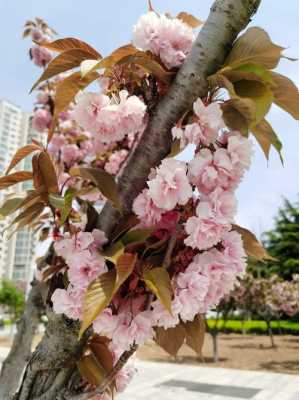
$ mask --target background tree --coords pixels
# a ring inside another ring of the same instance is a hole
[[[8,280],[4,280],[1,282],[0,293],[0,305],[8,312],[11,317],[13,324],[17,320],[22,313],[23,312],[25,299],[24,293],[11,282]]]
[[[291,280],[293,274],[299,274],[299,208],[298,203],[292,203],[285,198],[283,206],[279,210],[274,229],[265,234],[265,246],[270,254],[277,259],[277,262],[266,262],[267,269],[263,271],[269,273],[275,273],[287,280]]]

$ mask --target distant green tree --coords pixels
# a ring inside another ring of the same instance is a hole
[[[284,279],[287,280],[291,280],[293,274],[299,274],[299,203],[293,204],[285,198],[283,206],[279,209],[277,218],[276,219],[274,229],[264,234],[264,244],[269,253],[279,261],[275,262],[271,262],[267,263],[267,269],[268,273],[276,273]]]
[[[14,287],[13,283],[7,280],[3,280],[1,283],[0,292],[0,305],[6,309],[11,316],[14,321],[17,320],[23,311],[25,298],[23,292],[15,286]]]

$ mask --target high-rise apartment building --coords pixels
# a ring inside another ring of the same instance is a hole
[[[32,270],[34,259],[35,241],[35,236],[32,231],[25,229],[20,230],[8,240],[5,236],[4,232],[9,223],[9,219],[0,220],[0,279],[5,277],[16,281],[21,284],[25,289],[28,282],[32,275]],[[22,146],[31,141],[32,137],[36,135],[31,127],[30,120],[30,114],[6,100],[0,100],[0,174],[3,174],[15,152]],[[29,188],[28,183],[24,184],[15,185],[11,188],[0,192],[0,206],[6,197],[13,193],[20,193]],[[20,169],[29,169],[30,164],[24,160],[18,167]]]

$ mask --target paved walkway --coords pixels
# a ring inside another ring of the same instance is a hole
[[[182,364],[160,363],[137,361],[138,372],[129,387],[124,393],[117,397],[117,400],[299,400],[299,376],[264,372],[236,370],[232,369],[216,368],[197,366],[190,366]],[[8,348],[0,347],[0,364],[8,352]]]
[[[165,363],[143,362],[137,362],[138,372],[133,381],[126,391],[116,399],[120,400],[219,400],[299,400],[299,376],[264,372],[236,370],[230,369],[193,366]]]

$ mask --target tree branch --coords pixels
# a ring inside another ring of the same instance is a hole
[[[0,399],[4,399],[15,393],[18,388],[22,375],[28,361],[29,361],[31,354],[33,340],[40,320],[41,310],[44,308],[39,288],[39,284],[34,282],[28,296],[23,314],[17,324],[17,332],[15,335],[12,346],[8,355],[2,366],[0,378]]]
[[[162,99],[154,110],[148,125],[135,150],[131,155],[125,168],[119,180],[120,197],[125,213],[130,213],[133,201],[145,186],[151,168],[157,166],[165,156],[169,153],[171,145],[171,128],[186,111],[190,109],[195,99],[206,95],[208,90],[207,77],[216,72],[223,63],[237,35],[249,22],[260,3],[260,0],[216,0],[212,6],[209,17],[200,32],[189,55],[177,75],[167,93]],[[77,329],[74,325],[68,329],[62,316],[57,316],[57,324],[47,331],[44,338],[29,364],[29,368],[39,369],[39,359],[42,358],[47,365],[47,372],[48,380],[46,385],[40,381],[43,371],[38,373],[33,384],[38,386],[27,396],[18,395],[15,399],[34,400],[40,396],[49,389],[50,381],[55,384],[56,368],[71,368],[65,363],[61,364],[61,352],[65,361],[72,359],[75,355],[79,356],[83,341],[78,346],[77,339]],[[108,237],[117,224],[120,214],[107,202],[97,221],[97,227],[105,231]],[[56,391],[51,388],[52,392],[57,394],[62,385],[60,381]],[[26,378],[21,385],[26,387]],[[48,359],[52,359],[50,363],[46,363]]]
[[[183,114],[192,107],[193,102],[199,97],[203,97],[207,94],[208,88],[207,77],[216,72],[225,60],[235,39],[241,30],[243,30],[250,21],[251,17],[257,9],[261,0],[216,0],[211,8],[209,17],[199,33],[190,54],[177,74],[170,88],[154,110],[147,127],[140,140],[139,144],[131,155],[119,180],[120,197],[125,213],[130,213],[133,201],[145,186],[151,168],[157,166],[170,151],[172,139],[170,130]],[[107,202],[99,218],[98,225],[109,236],[119,220],[119,212]]]

